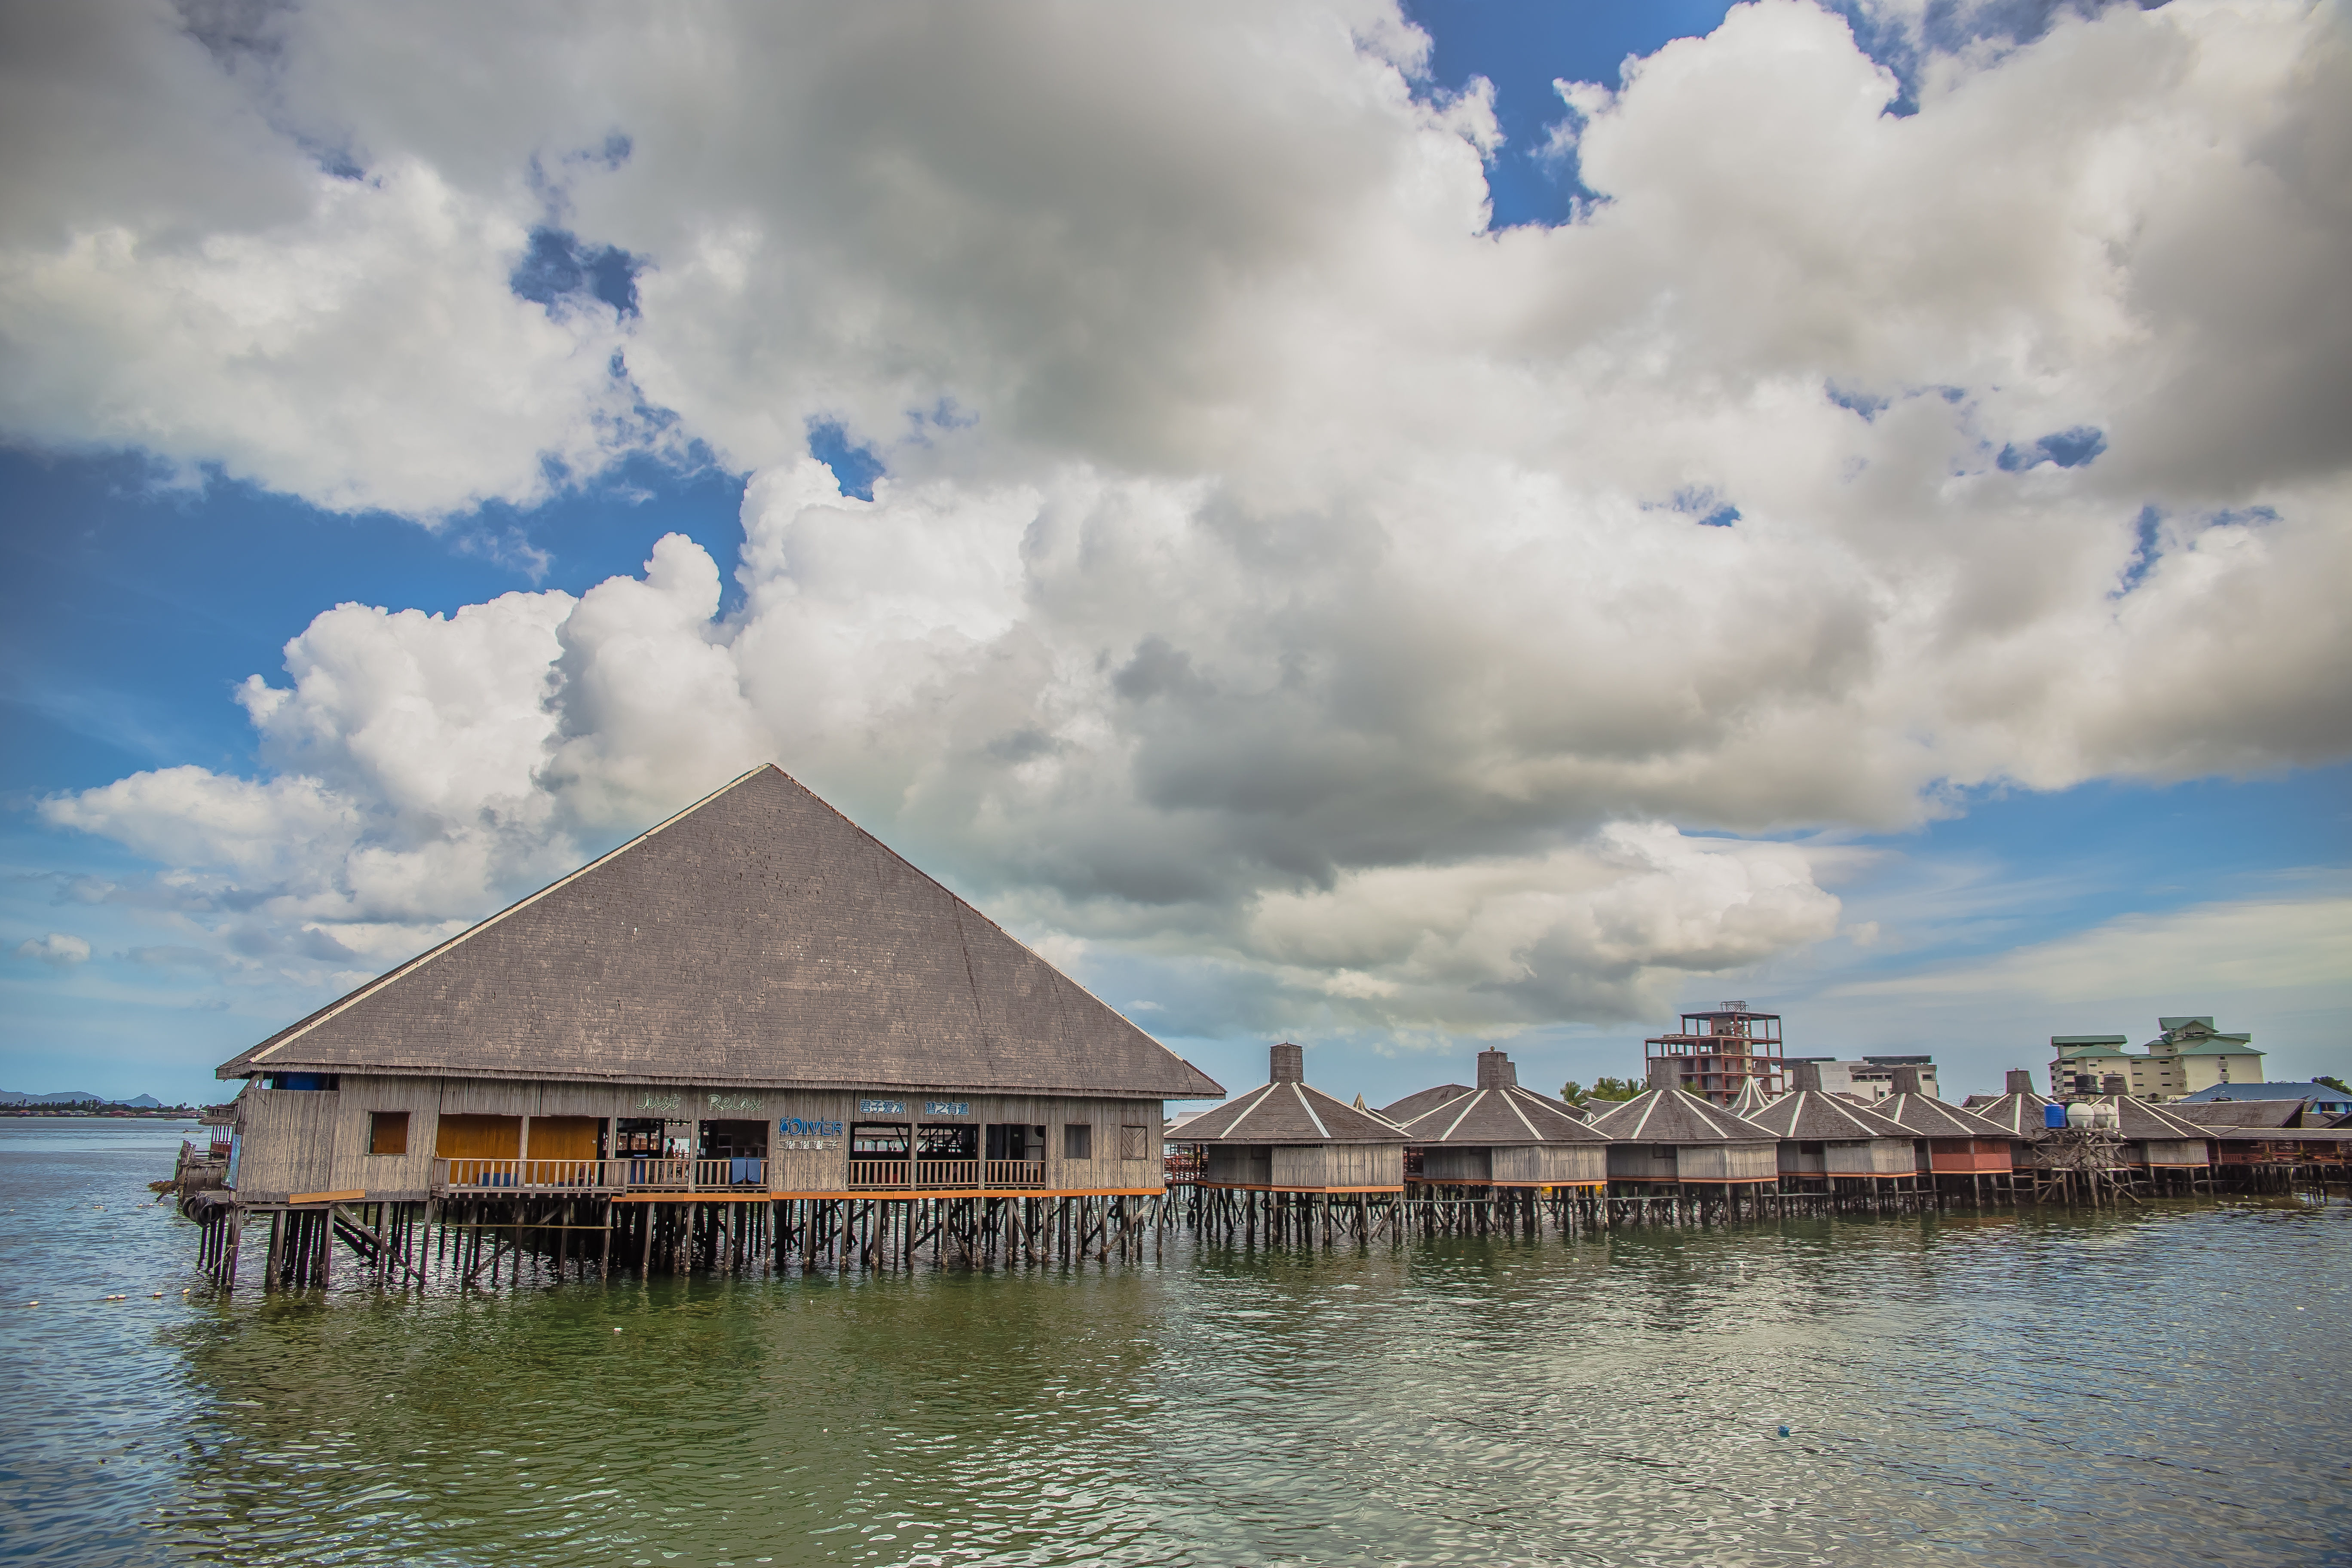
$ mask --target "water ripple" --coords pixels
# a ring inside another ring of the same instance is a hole
[[[2129,1215],[1831,1222],[1579,1239],[1436,1240],[1393,1250],[1286,1255],[1172,1247],[1165,1263],[907,1277],[570,1286],[496,1298],[187,1298],[194,1231],[141,1198],[178,1130],[60,1123],[0,1135],[0,1270],[21,1306],[0,1355],[12,1398],[0,1471],[11,1561],[326,1564],[1495,1564],[2257,1563],[2352,1562],[2337,1336],[2352,1314],[2352,1210],[2344,1205],[2172,1204]]]

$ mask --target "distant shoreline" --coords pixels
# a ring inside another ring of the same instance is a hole
[[[93,1105],[85,1102],[77,1104],[0,1106],[0,1117],[194,1121],[201,1114],[196,1107],[133,1108],[117,1105]]]

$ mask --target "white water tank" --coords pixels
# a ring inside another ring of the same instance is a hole
[[[2094,1125],[2101,1129],[2113,1130],[2119,1128],[2120,1121],[2119,1104],[2113,1101],[2103,1101],[2095,1104]]]
[[[2093,1124],[2096,1110],[2090,1102],[2077,1101],[2067,1106],[2066,1115],[2069,1127],[2077,1130],[2088,1128]]]

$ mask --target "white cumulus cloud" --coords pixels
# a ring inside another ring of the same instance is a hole
[[[56,968],[64,969],[87,962],[92,954],[90,945],[85,939],[69,933],[49,932],[40,937],[25,940],[15,949],[16,957],[43,963]]]
[[[1149,6],[716,5],[659,17],[628,6],[299,5],[170,12],[126,1],[16,22],[17,130],[0,254],[0,431],[37,445],[140,447],[339,506],[438,517],[486,496],[529,500],[625,450],[699,441],[750,478],[734,563],[676,536],[586,595],[515,594],[445,616],[349,605],[325,611],[240,695],[263,740],[258,778],[168,768],[46,804],[47,821],[111,837],[195,879],[242,941],[374,952],[443,930],[770,757],[1059,952],[1197,967],[1248,1022],[1323,1006],[1352,1026],[1480,1030],[1656,1011],[1678,976],[1763,963],[1837,930],[1811,829],[1916,823],[1954,785],[2247,772],[2340,757],[2352,743],[2352,458],[2340,416],[2352,395],[2352,47],[2340,7],[2283,3],[2065,9],[2032,37],[1947,46],[1952,16],[1890,5],[1868,15],[1908,51],[1909,89],[1830,11],[1763,0],[1597,84],[1566,84],[1554,150],[1595,196],[1566,225],[1492,231],[1482,162],[1497,145],[1491,91],[1435,92],[1422,36],[1376,0]],[[633,268],[634,312],[579,289],[527,301],[509,284],[532,237],[552,233]],[[803,455],[810,418],[835,418],[887,464],[869,502]]]

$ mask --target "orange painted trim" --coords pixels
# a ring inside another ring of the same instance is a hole
[[[366,1195],[364,1190],[339,1191],[290,1194],[286,1201],[289,1205],[330,1204],[362,1201]]]
[[[1552,1188],[1595,1188],[1608,1186],[1607,1179],[1568,1182],[1534,1182],[1454,1181],[1425,1178],[1408,1178],[1408,1184],[1424,1186],[1482,1186],[1532,1190],[1541,1190]]]
[[[1402,1186],[1341,1186],[1316,1187],[1198,1182],[1190,1184],[1204,1189],[1299,1194],[1402,1194]]]
[[[732,1202],[759,1203],[793,1201],[990,1199],[1164,1195],[1164,1187],[1119,1189],[869,1189],[823,1191],[762,1191],[746,1194],[725,1192],[654,1192],[611,1194],[614,1203],[682,1203]]]
[[[1712,1178],[1679,1178],[1622,1176],[1610,1178],[1610,1184],[1620,1183],[1655,1185],[1700,1185],[1710,1184],[1731,1185],[1756,1185],[1777,1182],[1778,1175],[1771,1177]],[[1810,1176],[1815,1173],[1803,1173]]]

